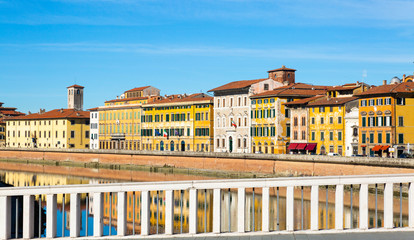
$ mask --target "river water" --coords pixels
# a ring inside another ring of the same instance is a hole
[[[182,174],[121,170],[69,167],[0,162],[0,181],[15,186],[35,186],[58,185],[156,181],[199,180],[216,178],[200,175]],[[286,188],[271,188],[270,193],[270,231],[285,230],[286,197]],[[335,190],[321,185],[319,193],[319,229],[333,229],[335,225]],[[222,216],[221,228],[223,232],[237,231],[237,189],[222,189]],[[297,230],[310,228],[310,187],[294,188],[295,200],[294,204],[295,226]],[[247,231],[261,231],[261,194],[260,189],[251,189],[246,189],[246,218],[245,227]],[[174,191],[174,233],[188,232],[189,203],[189,191]],[[155,191],[150,193],[150,230],[151,234],[164,232],[165,210],[165,193]],[[344,228],[357,228],[359,223],[358,203],[359,199],[358,186],[345,186],[344,203]],[[213,195],[211,190],[198,191],[198,232],[212,232],[212,205]],[[140,234],[140,192],[127,192],[127,234]],[[117,197],[115,193],[104,193],[104,236],[116,235]],[[81,195],[81,236],[93,236],[93,199],[91,194],[86,193]],[[70,195],[57,195],[58,206],[57,217],[57,236],[69,236]],[[380,194],[384,186],[378,186],[379,193],[376,198],[375,192],[369,193],[369,228],[383,226],[383,196]],[[406,198],[407,188],[404,184],[403,188],[402,208],[400,217],[400,199],[397,195],[394,200],[394,225],[398,227],[401,222],[403,226],[408,226],[408,202]],[[38,195],[35,200],[41,207],[40,219],[35,213],[36,222],[35,229],[40,229],[44,238],[46,195]],[[12,199],[21,207],[21,199]],[[16,219],[12,218],[12,228],[15,229]],[[377,202],[377,211],[375,211],[375,202]],[[14,231],[12,230],[12,237],[16,236]],[[22,237],[20,232],[17,237]],[[21,216],[17,221],[21,220]]]

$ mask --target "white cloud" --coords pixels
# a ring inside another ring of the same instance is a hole
[[[402,51],[400,49],[384,48],[378,45],[362,46],[329,45],[322,46],[318,45],[282,46],[278,48],[254,48],[234,47],[208,46],[175,46],[143,44],[121,44],[91,43],[83,43],[50,43],[28,44],[0,44],[0,48],[19,50],[32,49],[30,50],[45,51],[82,52],[100,52],[130,54],[159,55],[209,56],[222,57],[242,57],[263,58],[286,59],[303,59],[326,60],[381,63],[404,63],[411,62],[412,58],[411,54]],[[379,48],[383,49],[380,53],[376,50]]]

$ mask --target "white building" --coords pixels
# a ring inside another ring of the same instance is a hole
[[[94,109],[90,109],[90,149],[99,149],[99,114],[97,110],[99,110],[96,108],[92,108]]]
[[[250,96],[274,89],[278,87],[290,84],[295,82],[295,70],[283,67],[268,71],[268,78],[232,82],[208,91],[214,93],[214,146],[215,152],[226,152],[251,153],[251,135],[250,131],[251,123],[251,111]]]
[[[351,111],[346,111],[344,119],[345,119],[345,156],[350,156],[359,154],[358,153],[358,137],[359,115],[359,109],[358,107],[354,107],[349,110]]]

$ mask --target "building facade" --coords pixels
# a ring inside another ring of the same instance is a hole
[[[16,108],[10,107],[4,107],[2,102],[0,102],[0,147],[5,147],[6,145],[6,135],[7,131],[5,119],[18,116],[23,116],[26,114],[16,111]]]
[[[382,86],[375,87],[356,95],[360,98],[359,103],[360,116],[359,117],[359,153],[363,155],[367,155],[389,157],[397,157],[406,152],[413,152],[411,146],[414,141],[414,131],[411,130],[414,126],[414,119],[411,114],[414,106],[414,84],[411,78],[405,77],[401,80],[395,76],[388,85],[385,80]]]
[[[345,122],[345,156],[353,156],[358,155],[358,138],[359,130],[358,132],[359,124],[359,108],[357,107],[352,107],[349,112],[345,112],[345,118],[344,116]]]
[[[277,154],[283,154],[287,153],[287,149],[288,143],[292,141],[292,137],[296,141],[306,141],[306,137],[307,129],[304,127],[307,120],[306,114],[296,112],[295,116],[291,116],[291,110],[284,105],[295,100],[311,97],[317,94],[325,94],[324,86],[316,86],[300,83],[294,83],[286,86],[280,87],[273,90],[251,96],[251,125],[252,147],[253,152],[259,152]],[[294,128],[293,135],[291,133],[291,128]],[[301,137],[298,137],[298,130],[301,134]]]
[[[209,92],[214,92],[214,122],[215,120],[214,132],[215,152],[227,152],[252,153],[251,124],[251,96],[283,86],[290,84],[295,82],[295,69],[283,67],[268,71],[268,78],[232,82],[210,90]]]
[[[93,109],[89,109],[90,113],[90,149],[99,149],[99,143],[100,145],[99,138],[99,113],[96,108]]]
[[[214,129],[213,126],[213,98],[203,93],[188,95],[172,95],[157,99],[143,106],[143,113],[141,117],[142,127],[141,131],[142,141],[142,149],[150,151],[152,150],[159,151],[189,151],[210,152],[214,151],[213,140]]]
[[[38,113],[15,117],[6,119],[7,131],[7,135],[6,139],[7,147],[28,148],[67,148],[90,149],[90,117],[89,112],[77,109],[82,107],[83,99],[79,99],[80,96],[83,97],[83,87],[78,85],[68,86],[68,105],[72,108],[66,109],[57,109],[46,112],[42,110]]]
[[[99,107],[93,110],[98,111],[99,125],[99,149],[113,149],[136,150],[141,150],[141,124],[142,106],[152,100],[159,97],[159,89],[149,86],[141,87],[125,91],[121,96],[112,100],[106,101],[104,106]]]

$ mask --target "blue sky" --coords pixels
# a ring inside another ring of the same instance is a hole
[[[113,99],[127,90],[139,86],[151,85],[161,89],[161,94],[205,92],[213,88],[232,81],[267,77],[267,71],[284,65],[297,69],[296,81],[324,85],[336,85],[363,80],[370,84],[381,84],[382,80],[414,73],[414,1],[394,0],[325,0],[176,0],[136,0],[58,0],[14,1],[0,0],[0,102],[4,102],[6,106],[13,106],[24,112],[36,112],[41,108],[48,110],[66,107],[66,87],[74,83],[85,86],[84,109],[103,105],[105,100]]]

